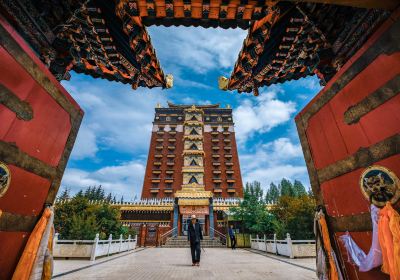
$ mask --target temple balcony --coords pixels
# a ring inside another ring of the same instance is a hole
[[[169,131],[169,134],[172,135],[176,135],[177,132],[175,131]]]
[[[236,180],[234,179],[227,179],[227,181],[226,179],[227,183],[235,183]]]
[[[162,158],[164,156],[161,154],[155,154],[155,158]]]
[[[158,188],[150,188],[150,193],[158,193],[160,189]]]
[[[162,150],[163,148],[163,146],[156,146],[156,150]]]
[[[215,166],[219,166],[222,164],[219,162],[213,162],[212,165]]]
[[[224,146],[224,149],[227,150],[231,150],[233,148],[230,146]]]
[[[227,192],[230,193],[234,193],[237,191],[233,188],[227,188]]]
[[[219,146],[214,146],[213,145],[212,150],[219,150]]]
[[[213,170],[213,174],[221,174],[221,170]]]
[[[225,154],[224,157],[227,158],[232,158],[232,154]]]
[[[214,188],[213,191],[215,193],[222,193],[222,188]]]
[[[216,183],[222,183],[222,179],[220,178],[213,178],[213,182]]]
[[[217,131],[213,131],[212,130],[211,135],[218,135],[220,133]]]
[[[228,166],[233,166],[233,162],[225,162],[225,165]]]
[[[176,142],[176,139],[174,138],[169,138],[168,141],[171,142]]]
[[[162,138],[157,138],[156,141],[159,142],[163,142],[165,140]]]
[[[159,161],[157,161],[153,163],[155,164],[153,165],[157,166],[161,166],[163,164]]]
[[[231,141],[231,140],[227,138],[226,137],[223,141],[226,143],[232,142]]]
[[[167,158],[175,158],[175,154],[167,154]]]
[[[210,140],[214,143],[220,142],[219,141],[219,139],[214,139],[216,138]]]
[[[173,193],[173,189],[171,188],[165,188],[164,191],[164,193]]]
[[[168,178],[163,181],[166,183],[173,183],[174,181],[174,179],[172,178]]]
[[[161,181],[161,179],[159,178],[152,178],[151,181],[153,183],[160,183]]]
[[[168,146],[168,150],[175,150],[175,146]]]
[[[164,131],[157,131],[156,134],[159,135],[164,135]]]
[[[173,174],[174,172],[174,170],[166,170],[165,173],[168,174]]]
[[[226,170],[226,174],[234,174],[234,170]]]
[[[155,174],[161,174],[161,170],[153,170],[152,173]]]
[[[212,157],[215,158],[219,158],[221,156],[218,154],[212,154]]]
[[[166,162],[167,166],[174,166],[174,162],[167,162],[167,164]]]
[[[229,136],[230,134],[230,132],[228,131],[224,131],[223,134],[225,136]]]

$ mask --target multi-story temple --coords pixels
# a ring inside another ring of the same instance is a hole
[[[214,236],[215,230],[225,232],[224,212],[237,203],[239,198],[243,197],[243,189],[233,123],[232,110],[229,106],[222,108],[218,105],[176,105],[169,103],[167,108],[162,108],[159,104],[155,111],[150,147],[142,193],[142,200],[131,205],[125,205],[121,207],[123,222],[137,229],[141,238],[141,245],[153,244],[157,242],[161,234],[170,231],[174,235],[185,235],[189,218],[193,213],[197,216],[206,235]]]

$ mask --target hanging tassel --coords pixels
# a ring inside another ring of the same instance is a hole
[[[257,87],[255,86],[254,85],[253,92],[254,96],[259,96],[259,91]]]
[[[378,226],[379,230],[379,241],[382,251],[383,260],[382,271],[383,272],[390,275],[390,280],[400,280],[400,215],[393,209],[392,205],[388,202],[384,208],[380,211],[379,218]]]
[[[320,247],[321,245],[326,253],[326,257],[328,258],[329,272],[325,272],[325,275],[321,275],[325,280],[326,276],[329,280],[343,280],[343,277],[339,268],[338,261],[335,253],[332,248],[327,225],[324,213],[321,208],[316,214],[315,219],[315,231],[317,232],[317,236],[320,236],[321,242]],[[317,260],[317,264],[322,263],[321,260]],[[316,270],[319,271],[319,268]]]

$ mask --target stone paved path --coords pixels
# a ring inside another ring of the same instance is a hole
[[[169,279],[194,279],[198,280],[207,279],[229,280],[244,279],[268,279],[303,280],[317,279],[314,271],[315,267],[315,259],[293,259],[281,258],[271,255],[257,254],[248,250],[238,249],[234,251],[223,248],[206,248],[202,254],[200,267],[192,267],[190,263],[190,253],[188,248],[149,248],[139,249],[130,253],[99,259],[94,262],[83,260],[55,260],[54,279],[133,279],[137,280],[146,279],[164,280]]]

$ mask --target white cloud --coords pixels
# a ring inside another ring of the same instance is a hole
[[[72,155],[71,153],[71,158],[74,159],[78,159],[76,160],[87,158],[94,158],[98,150],[98,146],[97,146],[95,133],[93,129],[89,128],[85,121],[84,120],[79,130],[75,145],[74,144]]]
[[[208,28],[208,29],[196,27],[150,27],[148,30],[152,39],[152,43],[156,50],[162,66],[167,70],[171,71],[170,68],[176,67],[176,65],[193,70],[198,73],[204,73],[213,69],[228,68],[232,68],[236,60],[245,38],[247,34],[247,31],[236,29]]]
[[[292,115],[296,110],[296,103],[289,101],[285,102],[277,98],[277,91],[271,91],[261,94],[256,98],[251,99],[249,98],[242,101],[238,107],[233,112],[236,127],[235,129],[237,138],[239,143],[242,143],[253,136],[256,132],[263,133],[270,131],[271,129],[288,121],[291,120]]]
[[[283,177],[292,180],[296,179],[302,181],[305,185],[309,185],[307,170],[303,158],[301,147],[299,143],[294,143],[288,138],[279,138],[271,142],[257,145],[254,153],[244,153],[239,155],[242,169],[243,181],[246,182],[250,182],[256,180],[261,182],[264,187],[268,188],[271,182],[278,183]]]
[[[106,193],[110,192],[119,198],[123,194],[125,201],[133,199],[136,194],[140,198],[145,170],[145,167],[143,163],[138,161],[130,161],[132,162],[127,162],[120,165],[112,166],[106,166],[92,172],[82,170],[74,168],[68,168],[65,173],[61,184],[62,188],[70,188],[72,193],[75,193],[81,189],[85,189],[89,186],[95,186],[102,185]]]
[[[88,78],[84,80],[77,79],[74,84],[68,83],[64,84],[74,98],[82,107],[85,113],[84,117],[71,158],[76,159],[93,158],[99,150],[109,149],[120,152],[126,152],[130,154],[147,152],[151,134],[152,123],[154,116],[154,109],[157,103],[166,104],[167,99],[165,93],[160,89],[141,89],[134,91],[128,86],[120,84],[101,81],[92,82],[92,78]],[[73,79],[78,77],[74,74]]]

